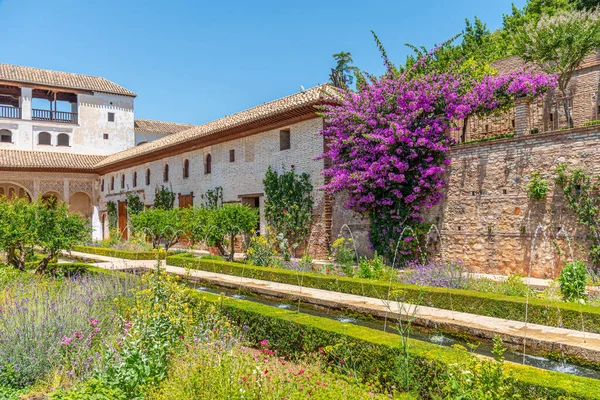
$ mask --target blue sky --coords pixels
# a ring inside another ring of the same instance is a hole
[[[253,1],[61,0],[0,0],[0,21],[4,34],[0,46],[1,62],[103,76],[138,93],[135,105],[136,117],[200,124],[298,91],[301,85],[307,88],[326,81],[333,62],[331,55],[342,50],[351,52],[358,67],[372,73],[384,72],[381,60],[370,33],[371,29],[376,31],[393,61],[402,62],[407,53],[406,42],[430,47],[461,31],[466,17],[479,16],[493,30],[501,25],[502,15],[511,11],[511,0],[483,1],[479,0],[363,1]],[[515,0],[515,4],[521,8],[525,0]]]

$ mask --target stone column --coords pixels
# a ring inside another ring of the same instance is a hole
[[[529,133],[529,120],[531,99],[527,97],[522,97],[515,100],[515,124],[516,136],[523,136]]]
[[[21,87],[20,107],[21,109],[21,118],[25,120],[31,120],[32,114],[32,88],[26,87]]]

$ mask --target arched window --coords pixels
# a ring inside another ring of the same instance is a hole
[[[38,136],[38,144],[41,145],[51,145],[52,138],[50,133],[46,132],[40,132]]]
[[[163,174],[163,180],[164,182],[168,182],[169,180],[169,165],[167,164],[164,165]]]
[[[210,152],[208,155],[207,153],[205,164],[205,174],[209,174],[211,173],[212,165],[212,158]]]
[[[121,189],[124,189],[125,187],[125,176],[124,172],[121,176]]]
[[[12,133],[10,130],[2,129],[4,130],[0,130],[0,142],[3,143],[12,143]]]
[[[183,178],[189,178],[189,160],[187,159],[185,159],[183,165]]]
[[[151,175],[150,168],[147,168],[146,171],[146,185],[150,185],[151,177]]]
[[[111,177],[110,190],[114,190],[115,186],[115,180],[114,176]]]
[[[103,178],[101,181],[101,192],[104,192],[105,185],[105,181]]]
[[[68,134],[62,133],[57,136],[57,146],[64,146],[68,147],[70,144],[70,139]]]
[[[133,178],[132,176],[133,180],[133,186],[134,188],[137,187],[137,171],[134,171],[133,174]]]

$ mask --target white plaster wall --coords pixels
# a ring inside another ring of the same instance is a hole
[[[99,93],[92,95],[78,94],[78,103],[76,109],[78,113],[78,124],[70,124],[23,119],[19,120],[0,118],[0,129],[9,129],[13,134],[13,144],[0,143],[0,149],[28,150],[107,155],[130,148],[135,145],[134,130],[134,99],[130,97]],[[50,133],[52,137],[52,145],[38,145],[38,134],[45,131]],[[70,135],[70,147],[57,146],[57,136],[62,133]],[[115,112],[115,122],[108,122],[108,112]],[[30,118],[31,113],[23,109],[23,118]],[[22,105],[31,107],[31,101],[24,101]],[[108,140],[103,139],[105,132],[109,135]]]
[[[323,138],[316,133],[322,128],[322,118],[316,117],[309,120],[235,140],[166,158],[123,170],[113,172],[101,177],[105,180],[105,190],[100,195],[101,210],[106,210],[105,201],[124,200],[127,193],[138,192],[145,204],[153,204],[155,188],[165,185],[172,188],[173,192],[184,194],[194,193],[194,204],[200,204],[202,194],[221,185],[225,202],[239,201],[239,196],[264,192],[262,180],[269,166],[279,171],[284,167],[290,170],[292,163],[299,173],[306,172],[310,174],[312,183],[315,189],[325,183],[321,173],[323,169],[323,160],[313,160],[323,153]],[[291,150],[280,151],[279,131],[287,128],[291,131]],[[204,174],[204,158],[209,152],[212,157],[212,174]],[[190,160],[190,178],[183,179],[183,163],[186,158]],[[168,161],[169,167],[169,182],[163,182],[163,167]],[[322,201],[323,195],[321,191],[315,190],[314,194],[316,206]],[[151,171],[151,185],[146,185],[145,172],[148,167]],[[138,172],[138,185],[134,188],[132,184],[133,170]],[[229,162],[229,153],[231,149],[235,149],[235,162]],[[115,176],[115,191],[110,191],[110,179]],[[125,188],[121,189],[121,176],[125,173]],[[261,196],[261,208],[264,200]],[[264,220],[260,224],[264,229]]]
[[[150,142],[161,138],[170,135],[167,133],[145,132],[146,131],[138,131],[136,132],[135,133],[135,144],[136,146],[143,142]]]

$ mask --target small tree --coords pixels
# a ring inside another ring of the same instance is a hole
[[[169,189],[164,186],[159,187],[161,188],[156,188],[155,193],[155,199],[153,205],[155,209],[158,208],[166,210],[169,210],[173,208],[175,199],[175,195],[172,190]]]
[[[193,207],[185,208],[180,210],[180,213],[182,228],[188,237],[192,245],[198,243],[205,242],[208,244],[213,244],[219,239],[220,235],[217,228],[215,220],[215,213],[218,208],[207,208],[195,206]]]
[[[77,213],[69,213],[67,205],[61,202],[53,201],[49,203],[40,199],[32,202],[22,199],[10,201],[3,197],[0,201],[0,248],[8,254],[8,263],[21,270],[25,269],[28,256],[33,255],[35,249],[42,252],[44,256],[36,268],[38,272],[45,272],[49,261],[57,256],[61,250],[71,250],[75,245],[85,241],[89,234],[90,230],[82,216]]]
[[[232,262],[235,251],[235,236],[247,233],[253,230],[257,226],[258,220],[258,210],[242,204],[225,204],[221,207],[213,210],[215,226],[220,237],[215,242],[224,255],[226,254],[225,247],[229,241],[230,249],[228,259]]]
[[[153,209],[147,209],[131,217],[131,224],[135,231],[144,233],[151,237],[153,248],[158,250],[162,244],[166,252],[179,241],[180,234],[184,231],[180,219],[180,209],[169,209],[155,208]]]
[[[342,51],[333,55],[333,57],[336,62],[336,66],[332,70],[330,77],[330,81],[334,86],[342,88],[352,85],[355,76],[360,74],[359,70],[356,66],[352,66],[353,60],[350,52]]]
[[[558,87],[561,92],[564,112],[570,127],[573,127],[573,122],[570,114],[567,93],[567,88],[574,71],[585,57],[600,48],[600,11],[596,9],[592,11],[566,11],[558,12],[553,16],[543,15],[539,20],[526,24],[515,36],[515,49],[520,56],[527,61],[537,64],[548,73],[559,74]]]
[[[107,211],[108,222],[109,228],[109,232],[113,233],[112,232],[117,229],[118,222],[118,218],[117,205],[114,201],[109,201],[106,203]]]
[[[61,250],[71,251],[74,246],[83,242],[88,238],[91,230],[86,221],[79,213],[73,213],[69,212],[68,207],[64,202],[54,202],[54,204],[47,204],[40,199],[30,205],[35,211],[36,216],[35,221],[36,227],[35,236],[37,240],[36,244],[44,255],[37,268],[37,272],[45,272],[50,260],[56,258]]]
[[[265,194],[267,198],[265,205],[265,217],[268,223],[276,232],[281,248],[282,242],[288,244],[284,246],[289,253],[294,252],[300,245],[306,241],[310,233],[313,216],[314,201],[312,197],[313,187],[310,181],[310,177],[308,173],[296,174],[293,164],[291,170],[278,173],[269,167],[263,181]]]
[[[5,197],[0,197],[0,249],[7,253],[7,263],[15,267],[20,270],[24,270],[27,259],[27,257],[33,254],[33,249],[37,242],[35,234],[35,210],[27,200],[23,199],[18,199],[10,201]]]

